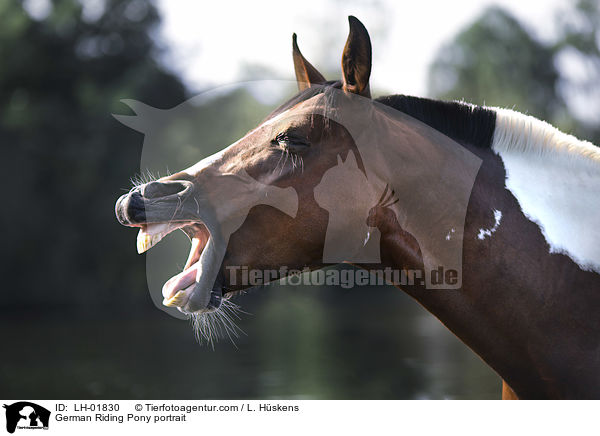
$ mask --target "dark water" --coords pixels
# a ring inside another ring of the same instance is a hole
[[[63,316],[15,314],[3,315],[0,321],[4,349],[0,364],[0,396],[4,398],[56,399],[137,398],[168,399],[239,398],[394,399],[439,398],[500,398],[499,377],[426,311],[399,290],[389,288],[322,289],[275,285],[235,298],[251,315],[244,315],[238,325],[248,334],[237,339],[237,348],[227,341],[218,342],[214,349],[196,344],[189,322],[173,319],[157,309],[144,316],[121,317],[109,320],[97,315],[68,314]]]

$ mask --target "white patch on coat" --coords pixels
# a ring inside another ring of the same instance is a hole
[[[481,228],[477,237],[480,241],[481,240],[485,239],[485,237],[491,237],[494,232],[498,229],[502,218],[502,212],[498,210],[493,210],[494,218],[495,222],[493,227],[490,229],[485,229]]]
[[[511,110],[496,108],[496,124],[492,147],[493,151],[502,158],[506,172],[506,186],[516,198],[525,216],[538,225],[550,247],[550,253],[565,253],[584,270],[600,271],[600,148],[562,132],[545,122]]]

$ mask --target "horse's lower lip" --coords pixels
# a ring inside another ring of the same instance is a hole
[[[211,291],[209,295],[200,295],[201,304],[194,297],[199,293],[204,294],[205,291],[201,289],[197,289],[198,283],[194,283],[187,288],[179,291],[169,299],[165,299],[163,304],[169,307],[176,307],[182,312],[187,314],[202,313],[210,312],[218,309],[224,300],[228,299],[228,296],[223,295],[223,291],[222,287],[216,284]]]
[[[223,301],[228,298],[223,296],[222,289],[219,285],[215,285],[208,295],[206,294],[206,290],[200,289],[196,289],[196,283],[183,291],[179,291],[184,293],[184,298],[177,308],[183,313],[188,314],[198,314],[210,312],[217,310],[221,305]]]
[[[169,279],[163,286],[162,292],[164,299],[163,303],[165,306],[176,307],[180,307],[186,303],[190,293],[193,291],[196,284],[196,277],[198,273],[199,263],[197,262],[190,267],[184,270],[180,273]]]

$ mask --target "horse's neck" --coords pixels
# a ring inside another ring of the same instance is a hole
[[[469,308],[485,318],[480,325],[469,323],[473,339],[513,388],[527,396],[584,396],[600,389],[600,351],[597,334],[600,329],[600,275],[584,270],[576,261],[581,259],[572,251],[585,246],[565,239],[560,241],[563,250],[570,249],[569,255],[557,253],[556,246],[549,245],[547,230],[553,214],[559,224],[568,227],[571,238],[578,238],[585,234],[592,239],[597,226],[580,227],[580,221],[574,220],[570,211],[563,210],[551,201],[563,201],[581,213],[586,209],[591,216],[598,211],[584,199],[593,186],[572,186],[572,199],[567,199],[552,190],[557,187],[571,186],[573,181],[567,170],[558,168],[554,182],[540,187],[544,171],[539,171],[543,162],[529,161],[529,173],[540,174],[540,181],[533,176],[528,184],[516,190],[505,188],[506,166],[509,171],[506,187],[514,188],[510,178],[515,175],[516,167],[488,151],[473,192],[465,227],[463,292]],[[523,202],[537,200],[545,195],[546,202],[537,202],[536,223],[530,219],[533,208],[524,211]],[[580,373],[571,369],[574,361],[581,366]],[[598,258],[588,257],[586,265],[593,264]],[[593,256],[593,251],[587,251],[587,256]],[[543,207],[550,209],[543,215]]]
[[[435,315],[497,371],[521,397],[552,397],[596,395],[600,386],[600,351],[597,335],[600,330],[600,275],[584,270],[569,256],[552,251],[539,225],[527,217],[514,193],[505,188],[505,162],[491,150],[465,146],[484,160],[472,192],[465,224],[463,256],[463,289],[456,291],[438,291],[419,288],[403,288]],[[382,243],[382,259],[392,259],[400,247],[394,245],[394,239],[383,235]],[[571,207],[594,207],[571,201]],[[577,372],[569,369],[577,361],[580,368]],[[596,229],[592,227],[585,232],[590,236]],[[566,221],[570,214],[558,214]],[[575,227],[572,232],[584,231]],[[543,192],[543,187],[533,186]]]
[[[540,121],[515,112],[401,96],[388,96],[379,101],[418,119],[455,140],[483,160],[469,202],[464,231],[462,278],[462,289],[450,291],[426,289],[417,285],[402,287],[438,318],[501,375],[521,398],[538,397],[598,396],[600,389],[600,344],[597,337],[600,327],[600,274],[590,270],[600,271],[600,231],[596,223],[600,221],[600,150],[589,144],[568,136]],[[421,268],[418,250],[406,249],[408,237],[391,224],[390,231],[381,235],[382,265],[394,268]]]

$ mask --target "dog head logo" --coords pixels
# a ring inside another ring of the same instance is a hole
[[[49,421],[51,412],[45,408],[34,403],[22,401],[23,402],[17,402],[10,405],[2,405],[6,410],[6,428],[9,433],[14,433],[17,428],[22,429],[47,429],[49,425]]]

